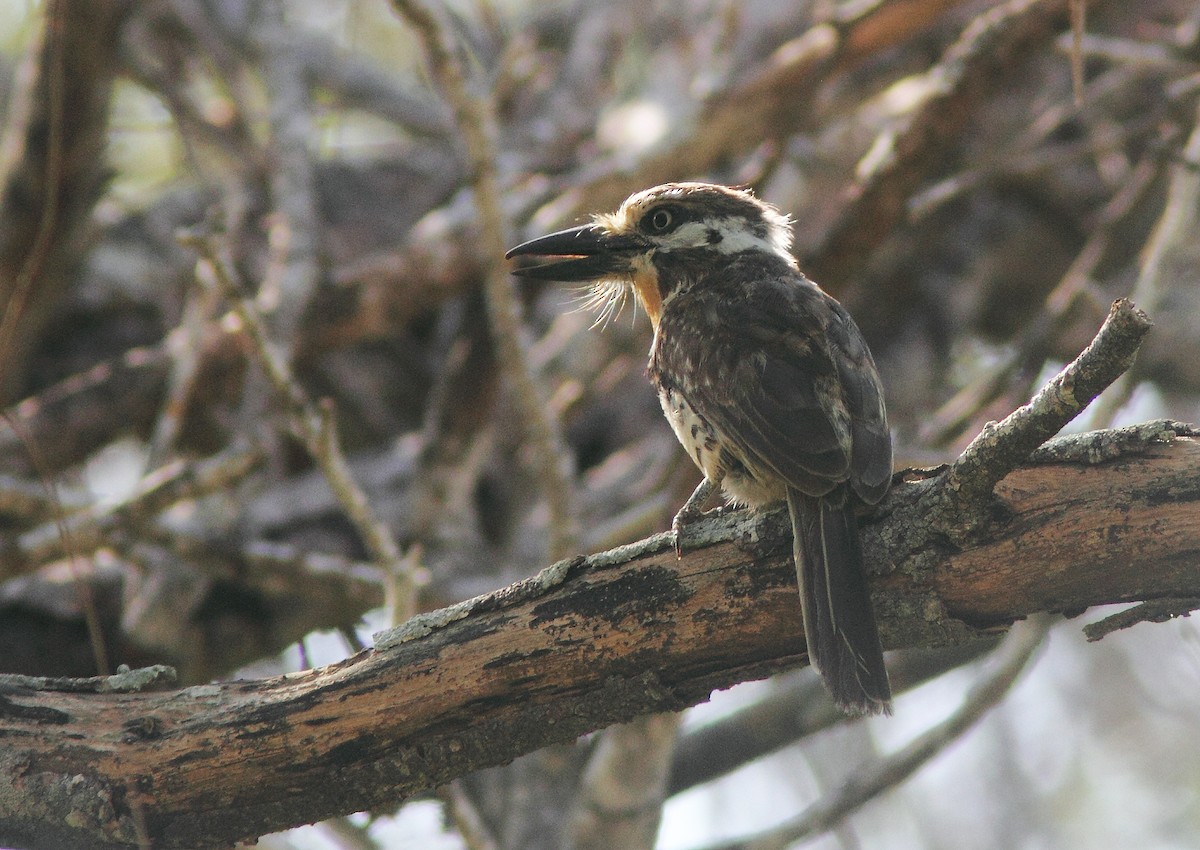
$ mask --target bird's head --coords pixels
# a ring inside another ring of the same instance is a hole
[[[764,252],[795,266],[790,250],[792,235],[790,219],[746,190],[705,183],[667,183],[632,195],[613,213],[595,215],[591,223],[530,240],[511,249],[505,257],[535,257],[541,261],[517,267],[516,275],[544,280],[589,282],[593,285],[592,305],[598,308],[602,319],[612,314],[631,288],[656,327],[664,305],[677,292],[696,283],[719,261],[747,251]]]

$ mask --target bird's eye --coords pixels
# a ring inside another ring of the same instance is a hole
[[[675,218],[671,210],[665,207],[659,207],[648,214],[646,218],[643,220],[649,231],[656,233],[663,233],[669,230],[674,223]]]

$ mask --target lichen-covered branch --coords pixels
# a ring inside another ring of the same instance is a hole
[[[988,507],[985,502],[995,484],[1083,410],[1106,388],[1131,366],[1142,341],[1152,325],[1148,316],[1129,301],[1122,299],[1114,303],[1108,318],[1090,345],[1071,363],[1041,389],[1032,400],[998,423],[989,423],[953,464],[937,485],[943,502],[938,509],[965,519],[970,526]]]
[[[0,754],[0,842],[21,843],[36,835],[39,847],[136,847],[135,803],[155,848],[218,846],[282,827],[363,809],[437,786],[463,774],[649,712],[676,710],[707,698],[710,690],[803,664],[804,654],[786,521],[780,513],[752,517],[742,512],[704,520],[705,543],[677,561],[665,533],[636,546],[557,564],[530,580],[415,620],[378,638],[376,647],[343,663],[278,679],[206,685],[180,691],[113,696],[40,691],[25,686],[0,689],[0,727],[14,744]],[[1066,460],[1036,462],[1011,473],[998,489],[1011,515],[968,551],[939,553],[916,566],[882,547],[894,525],[906,521],[892,509],[927,491],[923,482],[901,484],[869,520],[866,554],[885,641],[891,647],[940,644],[1035,613],[1141,599],[1200,596],[1194,559],[1200,532],[1200,495],[1194,486],[1200,444],[1189,429],[1165,424],[1120,442],[1101,432],[1091,437],[1121,451],[1073,451]],[[933,552],[940,532],[926,527]]]

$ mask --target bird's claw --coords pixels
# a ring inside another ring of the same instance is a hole
[[[677,559],[681,559],[683,554],[683,529],[685,525],[705,515],[701,508],[705,501],[719,487],[719,481],[712,481],[706,477],[700,483],[684,505],[673,518],[671,526],[673,538],[673,543]]]
[[[671,528],[673,544],[674,549],[677,559],[681,559],[683,554],[683,527],[686,522],[695,517],[685,517],[682,511],[674,517]]]
[[[690,525],[702,519],[718,517],[725,513],[729,506],[722,505],[706,511],[695,508],[686,508],[678,512],[672,522],[671,527],[673,546],[678,559],[682,558],[684,547],[683,535],[686,526]]]

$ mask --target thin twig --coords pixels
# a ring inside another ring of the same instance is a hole
[[[217,307],[217,299],[211,290],[193,287],[189,289],[180,323],[168,336],[165,345],[171,364],[165,396],[148,443],[147,467],[154,468],[164,463],[183,427],[188,397],[194,391],[205,349],[204,340],[209,323]]]
[[[59,511],[65,509],[68,513],[82,505],[63,505],[61,495],[48,490],[45,481],[38,482],[0,473],[0,515],[9,521],[18,521],[24,524],[44,522],[51,518]],[[0,418],[12,427],[11,414],[0,414]]]
[[[296,585],[310,593],[311,581],[335,580],[350,597],[363,599],[367,607],[377,607],[383,603],[381,589],[386,585],[386,577],[377,563],[353,560],[336,554],[318,552],[278,541],[255,540],[249,542],[238,553],[239,559],[253,568],[254,576],[286,586]]]
[[[1000,703],[1042,644],[1052,619],[1050,615],[1039,615],[1014,626],[990,659],[993,668],[970,689],[962,704],[954,714],[901,749],[854,776],[836,792],[815,803],[795,819],[762,834],[733,842],[712,846],[707,850],[781,850],[800,840],[825,832],[835,827],[861,806],[901,783],[964,734],[989,711]]]
[[[1040,390],[1030,402],[1019,408],[999,423],[989,423],[944,474],[939,484],[940,509],[947,525],[955,525],[954,515],[966,520],[980,510],[995,485],[1005,476],[1028,458],[1029,454],[1055,434],[1086,407],[1107,387],[1130,367],[1145,335],[1151,327],[1150,319],[1130,301],[1122,299],[1113,303],[1108,318],[1088,347]]]
[[[1085,626],[1083,632],[1089,642],[1099,641],[1112,632],[1128,628],[1144,622],[1162,623],[1178,617],[1189,616],[1191,612],[1200,609],[1200,597],[1170,597],[1143,602]]]
[[[42,482],[48,502],[52,510],[52,540],[62,546],[61,551],[66,554],[74,590],[82,612],[97,673],[104,676],[111,670],[107,647],[91,583],[81,568],[77,555],[79,551],[69,527],[55,481],[49,476],[42,473]],[[28,436],[15,418],[3,412],[0,416],[25,445],[35,469],[41,470],[45,469],[38,443]]]
[[[373,559],[391,575],[395,576],[395,596],[392,607],[396,617],[406,619],[416,612],[417,577],[386,525],[376,514],[365,493],[355,479],[340,449],[332,405],[314,403],[294,378],[286,360],[272,343],[262,318],[251,302],[244,297],[231,262],[213,238],[188,235],[181,239],[198,250],[213,281],[229,301],[247,334],[269,382],[285,406],[291,430],[302,442],[322,472],[339,503],[358,532]]]
[[[1086,0],[1070,0],[1069,7],[1072,35],[1071,70],[1073,93],[1076,104],[1081,104],[1083,99],[1084,79],[1083,52],[1082,43],[1086,25]]]
[[[8,290],[0,325],[0,363],[12,363],[18,352],[13,350],[18,325],[24,317],[28,300],[37,277],[44,268],[55,238],[62,238],[57,225],[60,212],[61,184],[63,171],[65,74],[65,23],[63,19],[67,12],[62,2],[50,2],[43,13],[41,38],[45,41],[45,65],[40,69],[45,78],[44,90],[39,79],[21,91],[20,100],[28,100],[42,93],[47,98],[46,111],[44,173],[41,177],[43,189],[41,195],[42,209],[30,248]],[[18,103],[9,108],[21,118],[9,132],[27,132],[24,123],[32,117],[24,114],[25,104]],[[0,375],[0,383],[11,381],[11,375]],[[12,149],[13,143],[5,138],[5,149]]]
[[[1084,32],[1080,38],[1074,31],[1060,37],[1056,43],[1056,48],[1073,56],[1077,41],[1083,58],[1100,58],[1109,63],[1150,68],[1160,68],[1176,73],[1185,72],[1194,66],[1187,62],[1178,51],[1163,43],[1116,36],[1110,36]]]
[[[683,734],[674,752],[667,792],[669,797],[724,776],[745,764],[838,725],[849,722],[847,716],[837,708],[815,672],[808,669],[776,678],[774,688],[763,698],[726,716]],[[901,651],[889,657],[888,670],[894,693],[903,693],[976,660],[995,649],[998,639],[986,638],[942,649]]]
[[[397,11],[416,31],[424,47],[432,76],[451,105],[466,146],[482,237],[480,252],[487,262],[485,291],[499,366],[519,405],[526,430],[529,454],[548,505],[550,517],[550,557],[563,558],[575,551],[577,536],[572,477],[574,465],[564,448],[556,419],[551,415],[529,361],[520,311],[509,274],[497,263],[506,248],[505,230],[495,163],[495,126],[492,102],[469,93],[463,68],[439,19],[425,6],[415,0],[392,0]]]
[[[938,409],[921,430],[922,440],[929,445],[945,446],[959,437],[977,415],[1012,384],[1014,375],[1021,373],[1032,374],[1040,370],[1049,342],[1065,330],[1081,298],[1088,294],[1096,269],[1107,253],[1119,225],[1131,212],[1153,184],[1160,170],[1158,156],[1148,154],[1133,167],[1124,183],[1099,212],[1087,240],[1053,290],[1044,298],[1041,310],[1002,359],[976,381],[962,389]]]
[[[17,550],[31,563],[41,563],[78,551],[92,551],[116,527],[141,521],[184,499],[194,499],[210,493],[225,490],[254,470],[263,458],[260,449],[237,446],[215,456],[198,462],[173,461],[146,475],[128,498],[117,504],[93,505],[68,516],[45,523],[21,534],[17,539]]]
[[[0,363],[10,366],[23,358],[18,341],[18,328],[25,318],[29,299],[55,248],[55,241],[64,241],[63,201],[70,197],[62,185],[67,166],[64,160],[66,144],[65,107],[67,88],[67,10],[63,2],[49,2],[44,10],[41,23],[39,73],[28,85],[19,87],[10,107],[10,123],[3,144],[5,179],[12,180],[22,164],[18,159],[29,159],[28,166],[37,163],[39,153],[43,154],[43,173],[38,175],[40,188],[33,199],[24,197],[18,207],[40,202],[41,209],[29,246],[14,277],[5,288],[6,299],[0,319]],[[97,671],[102,674],[110,670],[107,651],[92,593],[75,557],[69,538],[64,531],[71,570],[86,626]],[[30,133],[31,129],[42,136],[44,151],[30,150],[31,138],[19,144],[17,139]],[[43,474],[50,500],[56,504],[56,521],[62,521],[55,485]],[[39,472],[45,468],[37,461],[38,447],[29,441],[26,448]],[[0,386],[12,384],[16,375],[0,372]],[[44,97],[44,113],[40,115],[39,97]],[[9,419],[9,425],[15,429],[15,420]],[[45,118],[45,127],[40,126],[40,118]]]

